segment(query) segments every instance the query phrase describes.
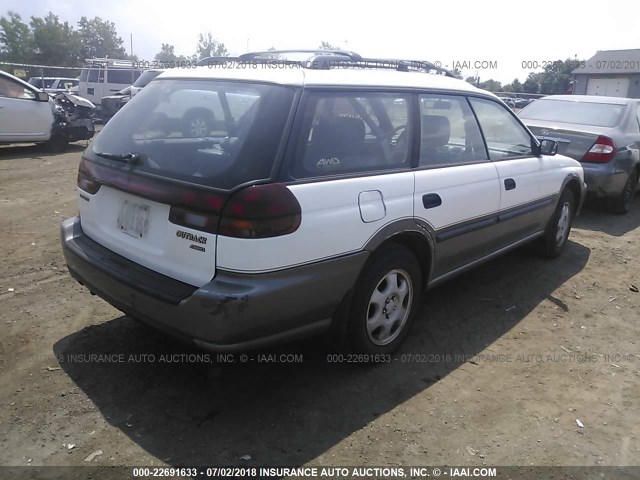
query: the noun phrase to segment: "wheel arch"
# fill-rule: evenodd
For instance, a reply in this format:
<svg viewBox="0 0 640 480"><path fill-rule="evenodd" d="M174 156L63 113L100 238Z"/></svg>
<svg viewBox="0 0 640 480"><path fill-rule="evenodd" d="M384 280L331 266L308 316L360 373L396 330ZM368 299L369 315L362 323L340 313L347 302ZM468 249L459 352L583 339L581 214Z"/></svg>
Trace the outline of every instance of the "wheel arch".
<svg viewBox="0 0 640 480"><path fill-rule="evenodd" d="M419 224L415 219L405 219L385 226L376 233L365 245L364 249L371 252L371 259L385 249L393 245L399 245L408 249L416 258L418 262L422 276L422 286L424 290L429 282L433 263L434 253L434 242L427 226Z"/></svg>
<svg viewBox="0 0 640 480"><path fill-rule="evenodd" d="M573 194L576 206L576 214L581 210L581 207L585 199L586 192L583 187L583 183L578 175L574 173L570 173L572 174L567 175L559 192L559 197L565 189L569 189Z"/></svg>

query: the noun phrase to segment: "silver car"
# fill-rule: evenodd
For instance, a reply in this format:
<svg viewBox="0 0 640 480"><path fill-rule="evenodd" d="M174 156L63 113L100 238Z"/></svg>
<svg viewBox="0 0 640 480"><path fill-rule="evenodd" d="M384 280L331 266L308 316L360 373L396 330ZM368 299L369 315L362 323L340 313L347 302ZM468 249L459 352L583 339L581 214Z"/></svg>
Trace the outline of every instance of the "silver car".
<svg viewBox="0 0 640 480"><path fill-rule="evenodd" d="M637 187L640 173L640 100L627 98L579 95L555 95L542 98L524 108L517 114L537 138L555 140L559 146L559 153L574 158L582 163L589 196L605 199L614 212L623 214L628 212Z"/></svg>

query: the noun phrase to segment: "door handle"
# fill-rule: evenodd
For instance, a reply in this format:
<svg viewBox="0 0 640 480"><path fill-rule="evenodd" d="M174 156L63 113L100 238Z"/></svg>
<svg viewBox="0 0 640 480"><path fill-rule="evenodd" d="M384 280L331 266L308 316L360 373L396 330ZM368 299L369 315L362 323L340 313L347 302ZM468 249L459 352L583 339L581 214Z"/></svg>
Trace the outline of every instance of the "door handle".
<svg viewBox="0 0 640 480"><path fill-rule="evenodd" d="M508 178L504 180L505 189L508 190L512 190L516 188L516 184L515 180L511 178Z"/></svg>
<svg viewBox="0 0 640 480"><path fill-rule="evenodd" d="M425 209L428 209L440 206L442 204L442 200L440 196L439 195L434 193L429 193L431 194L424 194L422 197L422 202Z"/></svg>

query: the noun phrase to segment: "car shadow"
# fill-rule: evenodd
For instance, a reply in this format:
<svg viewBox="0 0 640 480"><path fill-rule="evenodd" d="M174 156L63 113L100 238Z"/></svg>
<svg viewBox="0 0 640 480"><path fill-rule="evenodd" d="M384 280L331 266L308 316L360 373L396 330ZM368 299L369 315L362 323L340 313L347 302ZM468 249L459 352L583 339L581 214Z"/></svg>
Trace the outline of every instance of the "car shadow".
<svg viewBox="0 0 640 480"><path fill-rule="evenodd" d="M533 256L526 248L512 252L429 291L424 297L417 320L404 345L391 362L374 366L336 362L322 340L312 339L257 353L248 353L246 363L236 354L233 363L224 364L214 355L179 343L124 316L85 328L57 341L53 348L62 368L96 406L105 419L151 455L171 465L301 465L314 459L372 421L428 388L493 343L517 324L544 300L563 303L553 296L554 290L585 268L591 250L570 240L562 257L552 261ZM123 362L106 361L90 355L122 355ZM266 363L258 359L279 359L283 353L288 363ZM428 362L411 361L416 355L432 354ZM301 355L303 362L294 362L295 355ZM473 368L483 368L482 364L472 363ZM250 460L240 458L250 454Z"/></svg>
<svg viewBox="0 0 640 480"><path fill-rule="evenodd" d="M585 204L580 215L575 220L573 226L580 229L592 231L600 231L609 235L619 237L640 226L640 193L637 193L631 205L629 213L622 215L612 213L604 202L595 200L591 200Z"/></svg>
<svg viewBox="0 0 640 480"><path fill-rule="evenodd" d="M51 152L47 152L44 146L39 144L13 144L0 146L0 161L5 160L10 160L26 158L35 159L61 155L69 153L80 152L84 151L87 147L89 141L77 141L79 142L70 143L65 151L56 153Z"/></svg>

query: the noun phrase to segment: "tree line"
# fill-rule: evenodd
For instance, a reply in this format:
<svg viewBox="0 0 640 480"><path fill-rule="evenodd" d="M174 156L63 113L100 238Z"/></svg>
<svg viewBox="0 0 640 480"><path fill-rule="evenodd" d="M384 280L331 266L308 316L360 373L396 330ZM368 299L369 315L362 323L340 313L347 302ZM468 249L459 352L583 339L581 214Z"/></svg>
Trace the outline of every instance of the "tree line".
<svg viewBox="0 0 640 480"><path fill-rule="evenodd" d="M479 77L472 76L465 78L466 81L475 85L480 88L494 92L500 92L538 94L544 94L546 95L571 93L572 72L577 68L585 64L585 60L569 59L565 60L559 60L545 64L542 72L531 72L525 81L521 82L516 78L511 83L503 84L500 82L492 79L481 81Z"/></svg>
<svg viewBox="0 0 640 480"><path fill-rule="evenodd" d="M138 60L138 56L127 53L123 39L118 34L114 22L97 17L92 18L82 17L75 26L66 21L62 22L58 16L50 12L44 17L31 16L29 20L25 20L16 12L10 11L4 16L0 17L0 61L12 63L50 65L81 68L86 58L110 58ZM211 32L199 33L194 54L189 56L176 55L172 44L163 44L154 59L160 61L193 61L210 56L227 56L228 52L224 44L216 39ZM64 70L46 72L49 75L64 75Z"/></svg>

